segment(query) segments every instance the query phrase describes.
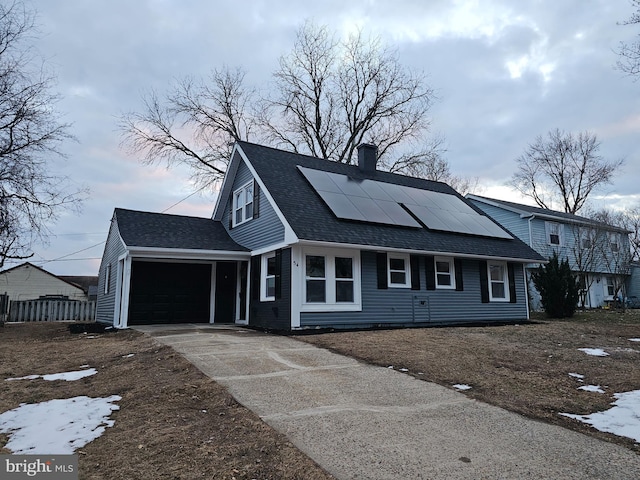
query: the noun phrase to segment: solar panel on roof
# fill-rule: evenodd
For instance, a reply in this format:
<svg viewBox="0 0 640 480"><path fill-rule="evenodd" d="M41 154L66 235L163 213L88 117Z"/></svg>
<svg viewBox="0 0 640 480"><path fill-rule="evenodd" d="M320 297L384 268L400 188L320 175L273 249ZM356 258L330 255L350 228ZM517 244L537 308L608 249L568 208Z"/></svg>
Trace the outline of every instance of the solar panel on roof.
<svg viewBox="0 0 640 480"><path fill-rule="evenodd" d="M477 212L457 196L449 194L371 180L357 180L344 175L321 171L298 166L298 168L327 205L338 218L375 223L413 227L421 227L416 218L429 229L483 236L511 239L510 235L487 217Z"/></svg>

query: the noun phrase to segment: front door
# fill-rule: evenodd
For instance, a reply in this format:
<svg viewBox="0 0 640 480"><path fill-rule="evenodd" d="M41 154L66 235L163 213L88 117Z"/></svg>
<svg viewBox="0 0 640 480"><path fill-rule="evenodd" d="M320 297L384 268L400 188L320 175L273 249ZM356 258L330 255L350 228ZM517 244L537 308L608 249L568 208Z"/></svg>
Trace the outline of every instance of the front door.
<svg viewBox="0 0 640 480"><path fill-rule="evenodd" d="M235 319L234 315L236 299L236 273L237 269L236 262L217 262L216 265L214 323L234 323Z"/></svg>

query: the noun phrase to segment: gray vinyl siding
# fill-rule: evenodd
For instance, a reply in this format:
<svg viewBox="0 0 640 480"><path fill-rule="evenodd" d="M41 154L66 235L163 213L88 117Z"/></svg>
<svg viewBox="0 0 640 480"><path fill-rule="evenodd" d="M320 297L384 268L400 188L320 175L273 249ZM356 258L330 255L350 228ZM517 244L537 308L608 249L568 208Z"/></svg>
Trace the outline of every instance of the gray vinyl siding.
<svg viewBox="0 0 640 480"><path fill-rule="evenodd" d="M258 292L251 292L249 325L261 328L277 330L290 330L291 326L291 248L282 249L281 266L281 297L275 300L262 302L259 298L259 282L256 286ZM252 272L253 276L257 272Z"/></svg>
<svg viewBox="0 0 640 480"><path fill-rule="evenodd" d="M630 276L628 280L627 289L627 297L636 297L640 298L640 264L632 264L630 267Z"/></svg>
<svg viewBox="0 0 640 480"><path fill-rule="evenodd" d="M285 230L283 225L268 200L264 191L260 188L259 197L259 216L238 226L231 228L230 216L233 199L233 192L254 179L244 161L241 161L238 168L224 211L222 218L222 223L228 230L231 237L239 244L245 247L253 250L258 249L284 241Z"/></svg>
<svg viewBox="0 0 640 480"><path fill-rule="evenodd" d="M301 313L301 328L329 327L334 328L362 328L374 326L403 326L434 324L450 324L476 322L519 321L527 319L523 266L519 264L514 264L517 303L501 302L481 303L479 260L463 260L462 267L464 290L460 291L439 289L435 290L426 290L426 273L424 261L420 261L420 290L401 288L377 289L376 253L364 251L361 253L362 293L362 312L341 312Z"/></svg>
<svg viewBox="0 0 640 480"><path fill-rule="evenodd" d="M101 323L113 324L114 318L115 301L117 281L118 263L118 258L125 253L125 248L120 238L117 224L115 217L111 224L99 271L96 320ZM105 294L105 278L107 269L107 265L110 265L110 275L108 293Z"/></svg>

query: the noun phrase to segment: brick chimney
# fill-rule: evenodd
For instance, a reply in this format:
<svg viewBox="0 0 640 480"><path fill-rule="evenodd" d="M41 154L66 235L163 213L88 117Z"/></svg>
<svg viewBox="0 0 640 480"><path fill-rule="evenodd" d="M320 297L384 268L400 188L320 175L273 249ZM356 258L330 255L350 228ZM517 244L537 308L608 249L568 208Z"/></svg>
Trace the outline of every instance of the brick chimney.
<svg viewBox="0 0 640 480"><path fill-rule="evenodd" d="M358 165L361 171L369 173L376 171L376 166L378 154L378 149L376 145L363 143L357 147L358 153Z"/></svg>

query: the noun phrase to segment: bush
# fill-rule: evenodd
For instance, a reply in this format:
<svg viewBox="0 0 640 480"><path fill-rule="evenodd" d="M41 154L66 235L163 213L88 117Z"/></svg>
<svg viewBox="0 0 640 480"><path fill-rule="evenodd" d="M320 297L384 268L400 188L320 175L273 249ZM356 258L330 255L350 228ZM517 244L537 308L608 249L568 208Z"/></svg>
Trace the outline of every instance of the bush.
<svg viewBox="0 0 640 480"><path fill-rule="evenodd" d="M579 292L576 280L572 273L567 259L560 262L556 252L550 259L548 264L541 266L533 273L532 278L534 284L541 296L541 302L548 317L555 318L564 318L573 316L577 306Z"/></svg>

